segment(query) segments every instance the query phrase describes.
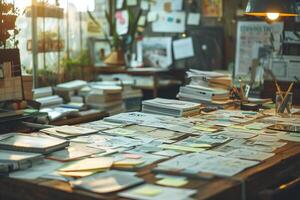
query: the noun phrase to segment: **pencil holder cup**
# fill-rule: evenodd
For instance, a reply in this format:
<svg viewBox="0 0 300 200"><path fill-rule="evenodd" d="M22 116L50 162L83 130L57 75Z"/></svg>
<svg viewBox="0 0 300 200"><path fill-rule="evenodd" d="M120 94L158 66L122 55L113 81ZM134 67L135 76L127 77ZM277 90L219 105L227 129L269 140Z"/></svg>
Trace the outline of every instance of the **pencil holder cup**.
<svg viewBox="0 0 300 200"><path fill-rule="evenodd" d="M292 106L293 93L289 92L290 93L282 92L276 92L276 104L275 109L276 109L275 113L279 115L286 114L291 114Z"/></svg>

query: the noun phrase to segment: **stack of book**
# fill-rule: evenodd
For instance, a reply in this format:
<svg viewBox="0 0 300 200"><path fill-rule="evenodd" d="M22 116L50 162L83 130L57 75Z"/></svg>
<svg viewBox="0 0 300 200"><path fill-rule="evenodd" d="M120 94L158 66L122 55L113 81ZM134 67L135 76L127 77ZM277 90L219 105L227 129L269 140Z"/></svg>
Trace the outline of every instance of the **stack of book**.
<svg viewBox="0 0 300 200"><path fill-rule="evenodd" d="M69 82L58 84L55 88L55 93L63 98L65 102L70 102L72 96L74 96L79 90L87 85L87 82L82 80L74 80Z"/></svg>
<svg viewBox="0 0 300 200"><path fill-rule="evenodd" d="M180 117L184 117L191 116L199 114L201 104L184 101L174 100L170 99L154 98L156 99L147 100L142 102L142 111L146 113L158 114L170 116Z"/></svg>
<svg viewBox="0 0 300 200"><path fill-rule="evenodd" d="M42 163L44 159L42 158L44 158L42 154L34 153L20 152L16 151L0 150L0 163L8 164L7 165L10 172L13 171L26 169L31 167L32 165Z"/></svg>
<svg viewBox="0 0 300 200"><path fill-rule="evenodd" d="M10 133L10 134L1 135L0 140L0 149L7 150L26 152L35 153L47 154L50 153L63 149L68 146L69 146L69 142L68 141L52 137L27 135L25 134L14 133Z"/></svg>
<svg viewBox="0 0 300 200"><path fill-rule="evenodd" d="M90 92L86 97L86 104L91 107L97 109L104 111L106 111L111 115L123 112L125 111L122 98L122 88L118 86L98 85L93 85Z"/></svg>
<svg viewBox="0 0 300 200"><path fill-rule="evenodd" d="M188 85L181 87L177 96L181 100L200 103L205 105L212 106L226 107L232 105L233 101L230 98L230 94L229 90L231 86L232 82L231 77L226 74L215 72L210 72L195 70L190 70L187 74L191 81Z"/></svg>
<svg viewBox="0 0 300 200"><path fill-rule="evenodd" d="M38 88L33 90L33 99L41 104L41 108L51 107L55 107L60 105L63 104L63 99L57 95L53 95L53 92L52 87L44 87L42 88Z"/></svg>

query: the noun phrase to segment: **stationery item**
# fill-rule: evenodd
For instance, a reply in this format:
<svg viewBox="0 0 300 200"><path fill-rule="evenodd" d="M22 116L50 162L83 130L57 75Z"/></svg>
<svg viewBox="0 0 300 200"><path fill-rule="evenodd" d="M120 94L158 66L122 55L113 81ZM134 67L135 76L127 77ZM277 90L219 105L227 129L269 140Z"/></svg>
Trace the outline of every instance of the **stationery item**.
<svg viewBox="0 0 300 200"><path fill-rule="evenodd" d="M181 59L192 57L194 56L194 51L192 38L190 37L186 38L173 41L173 46L174 58L178 60Z"/></svg>
<svg viewBox="0 0 300 200"><path fill-rule="evenodd" d="M36 153L48 154L65 148L65 147L69 146L69 142L68 141L52 137L37 136L22 134L17 133L12 136L5 139L0 140L0 149L12 150Z"/></svg>
<svg viewBox="0 0 300 200"><path fill-rule="evenodd" d="M130 190L119 193L118 195L125 198L135 199L142 200L160 200L164 199L181 200L185 200L189 198L191 196L196 194L198 190L190 189L185 189L177 188L165 187L149 184L144 184L146 185L139 186Z"/></svg>
<svg viewBox="0 0 300 200"><path fill-rule="evenodd" d="M66 125L64 126L58 126L58 127L42 129L41 132L48 134L52 136L54 136L62 138L66 138L66 139L78 136L86 135L96 133L99 131L93 129L80 127L74 126L70 126Z"/></svg>
<svg viewBox="0 0 300 200"><path fill-rule="evenodd" d="M36 165L32 166L32 167L25 170L17 171L9 174L10 177L13 178L24 179L29 180L33 180L38 178L52 173L63 165L63 163L55 161L45 159L43 163Z"/></svg>
<svg viewBox="0 0 300 200"><path fill-rule="evenodd" d="M251 160L262 161L267 159L275 155L274 153L269 153L257 151L244 148L240 148L238 149L237 149L230 151L226 153L226 156L231 157L244 159Z"/></svg>
<svg viewBox="0 0 300 200"><path fill-rule="evenodd" d="M14 151L0 150L0 163L10 164L9 165L9 171L13 171L26 169L31 167L36 164L42 163L43 161L43 157L41 154L33 153L20 152Z"/></svg>
<svg viewBox="0 0 300 200"><path fill-rule="evenodd" d="M199 114L200 108L200 104L183 101L167 99L157 98L153 99L144 101L142 102L143 106L143 112L153 113L166 115L178 117L185 116L190 116L194 115Z"/></svg>
<svg viewBox="0 0 300 200"><path fill-rule="evenodd" d="M78 144L71 143L70 146L63 150L59 151L57 151L53 153L46 158L50 159L55 160L63 162L67 162L79 159L85 157L95 154L101 153L105 152L105 151L98 149L87 147L86 145Z"/></svg>
<svg viewBox="0 0 300 200"><path fill-rule="evenodd" d="M59 169L59 171L64 172L68 172L87 171L93 171L95 170L104 171L108 169L112 166L113 162L112 158L106 157L100 157L98 158L88 158L70 163L63 167Z"/></svg>
<svg viewBox="0 0 300 200"><path fill-rule="evenodd" d="M63 91L67 91L78 90L82 88L87 85L87 82L82 80L75 80L73 81L72 81L64 83L58 84L55 89L58 90Z"/></svg>
<svg viewBox="0 0 300 200"><path fill-rule="evenodd" d="M185 178L179 177L181 178L177 178L167 177L169 178L164 178L160 180L156 181L157 184L165 186L176 187L181 187L187 184L188 182Z"/></svg>
<svg viewBox="0 0 300 200"><path fill-rule="evenodd" d="M127 158L123 160L115 161L113 164L113 166L117 168L133 168L138 166L144 163L144 160L140 159Z"/></svg>
<svg viewBox="0 0 300 200"><path fill-rule="evenodd" d="M282 98L280 97L284 94L276 93L276 102L275 109L277 114L283 114L287 109L287 113L290 114L291 114L292 106L293 93L289 92L286 92L284 97Z"/></svg>
<svg viewBox="0 0 300 200"><path fill-rule="evenodd" d="M143 179L130 175L126 172L118 171L110 171L98 174L97 174L90 176L71 182L72 187L76 188L90 191L103 194L105 193L109 193L114 192L121 190L140 184L144 182Z"/></svg>

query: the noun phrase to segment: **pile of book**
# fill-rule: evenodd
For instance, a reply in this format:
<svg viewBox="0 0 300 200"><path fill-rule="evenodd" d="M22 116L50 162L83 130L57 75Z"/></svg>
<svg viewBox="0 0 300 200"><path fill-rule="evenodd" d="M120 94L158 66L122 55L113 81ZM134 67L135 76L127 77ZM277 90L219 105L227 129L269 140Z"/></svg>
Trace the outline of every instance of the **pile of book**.
<svg viewBox="0 0 300 200"><path fill-rule="evenodd" d="M77 95L77 94L79 90L87 85L87 82L82 80L75 80L73 81L67 82L59 84L54 88L56 94L60 96L64 99L65 102L69 102L71 101L71 97Z"/></svg>
<svg viewBox="0 0 300 200"><path fill-rule="evenodd" d="M41 104L40 108L51 107L55 107L60 105L63 104L63 98L57 95L53 95L53 92L52 87L44 87L42 88L38 88L33 90L33 99Z"/></svg>
<svg viewBox="0 0 300 200"><path fill-rule="evenodd" d="M216 72L210 72L195 70L191 70L187 72L190 82L188 85L180 87L179 93L178 93L177 97L181 100L200 103L205 105L209 105L224 107L230 106L234 102L230 98L229 94L230 94L229 90L232 84L232 78L227 74L220 73Z"/></svg>
<svg viewBox="0 0 300 200"><path fill-rule="evenodd" d="M193 116L199 114L201 104L184 101L174 100L170 99L156 98L155 99L147 100L142 102L142 111L146 113L158 114L177 117L182 117Z"/></svg>
<svg viewBox="0 0 300 200"><path fill-rule="evenodd" d="M122 88L119 86L108 85L94 84L96 85L92 85L90 90L86 97L86 104L91 107L102 111L106 111L111 115L123 112L125 111L122 98Z"/></svg>

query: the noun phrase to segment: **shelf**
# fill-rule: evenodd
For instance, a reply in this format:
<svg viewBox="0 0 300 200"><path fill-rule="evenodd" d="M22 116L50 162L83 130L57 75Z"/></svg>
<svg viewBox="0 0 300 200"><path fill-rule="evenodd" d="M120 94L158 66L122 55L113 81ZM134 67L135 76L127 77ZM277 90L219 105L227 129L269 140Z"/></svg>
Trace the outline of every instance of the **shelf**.
<svg viewBox="0 0 300 200"><path fill-rule="evenodd" d="M64 16L64 12L63 8L56 7L52 6L54 7L47 6L37 5L33 7L36 7L37 11L37 17L51 18L55 18L62 19ZM30 6L25 9L26 15L28 17L32 17L32 7Z"/></svg>

